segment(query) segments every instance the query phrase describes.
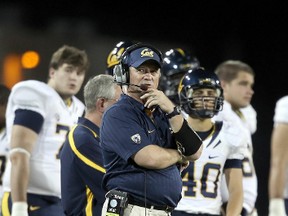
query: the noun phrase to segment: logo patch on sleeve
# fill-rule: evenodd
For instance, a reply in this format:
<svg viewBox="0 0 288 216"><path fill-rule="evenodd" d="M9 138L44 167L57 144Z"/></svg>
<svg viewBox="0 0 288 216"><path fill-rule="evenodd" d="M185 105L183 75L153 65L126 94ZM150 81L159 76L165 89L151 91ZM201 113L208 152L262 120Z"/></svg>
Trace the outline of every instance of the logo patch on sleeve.
<svg viewBox="0 0 288 216"><path fill-rule="evenodd" d="M139 144L141 143L141 138L139 134L134 134L136 135L131 136L131 139L134 143Z"/></svg>

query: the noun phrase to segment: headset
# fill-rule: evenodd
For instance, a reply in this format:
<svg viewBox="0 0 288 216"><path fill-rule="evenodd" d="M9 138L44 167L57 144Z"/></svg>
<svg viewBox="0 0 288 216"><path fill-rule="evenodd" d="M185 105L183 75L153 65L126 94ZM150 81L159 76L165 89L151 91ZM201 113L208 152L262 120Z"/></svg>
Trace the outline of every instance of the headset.
<svg viewBox="0 0 288 216"><path fill-rule="evenodd" d="M163 56L161 51L149 44L141 43L143 42L139 42L137 43L132 45L127 48L126 49L122 54L119 60L119 64L114 66L113 73L115 82L116 82L120 84L129 85L129 67L128 62L130 53L135 50L142 47L144 48L145 47L149 48L152 50L159 56L161 64L163 61Z"/></svg>

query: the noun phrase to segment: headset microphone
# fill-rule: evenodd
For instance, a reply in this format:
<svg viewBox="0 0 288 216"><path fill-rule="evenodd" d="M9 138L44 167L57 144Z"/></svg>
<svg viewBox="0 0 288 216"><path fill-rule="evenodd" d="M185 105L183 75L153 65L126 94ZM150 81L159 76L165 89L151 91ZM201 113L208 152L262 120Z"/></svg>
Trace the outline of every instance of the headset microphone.
<svg viewBox="0 0 288 216"><path fill-rule="evenodd" d="M139 88L144 91L146 91L148 89L148 85L143 84L139 85L128 83L119 82L115 81L116 83L122 85L120 86L124 85L131 86L135 86Z"/></svg>
<svg viewBox="0 0 288 216"><path fill-rule="evenodd" d="M146 91L147 91L148 87L148 85L142 84L139 86L141 90Z"/></svg>

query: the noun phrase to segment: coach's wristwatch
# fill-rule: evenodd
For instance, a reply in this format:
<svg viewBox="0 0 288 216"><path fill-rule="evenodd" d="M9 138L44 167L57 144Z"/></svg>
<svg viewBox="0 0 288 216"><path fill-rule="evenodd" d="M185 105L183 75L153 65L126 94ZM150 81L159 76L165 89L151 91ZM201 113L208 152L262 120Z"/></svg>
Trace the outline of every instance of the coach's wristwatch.
<svg viewBox="0 0 288 216"><path fill-rule="evenodd" d="M180 115L181 113L181 107L179 106L175 106L172 112L166 114L167 118L169 119L177 115Z"/></svg>

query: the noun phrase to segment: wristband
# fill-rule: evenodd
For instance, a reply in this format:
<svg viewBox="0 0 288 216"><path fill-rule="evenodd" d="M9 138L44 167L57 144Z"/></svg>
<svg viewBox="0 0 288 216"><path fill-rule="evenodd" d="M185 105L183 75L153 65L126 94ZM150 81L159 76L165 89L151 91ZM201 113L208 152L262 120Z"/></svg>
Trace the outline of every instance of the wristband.
<svg viewBox="0 0 288 216"><path fill-rule="evenodd" d="M12 212L11 216L28 216L28 204L25 202L14 202L12 206Z"/></svg>
<svg viewBox="0 0 288 216"><path fill-rule="evenodd" d="M176 140L178 151L181 151L184 156L189 156L194 154L198 151L202 144L202 140L201 139L194 130L190 128L186 120L184 120L181 128L178 132L174 134Z"/></svg>
<svg viewBox="0 0 288 216"><path fill-rule="evenodd" d="M177 106L175 106L172 112L167 114L166 115L168 119L169 119L177 115L180 115L181 113L181 107Z"/></svg>
<svg viewBox="0 0 288 216"><path fill-rule="evenodd" d="M177 144L177 150L181 158L176 162L180 164L182 163L184 159L184 155L183 155L181 147Z"/></svg>
<svg viewBox="0 0 288 216"><path fill-rule="evenodd" d="M286 216L285 206L284 201L282 198L274 198L269 200L269 216Z"/></svg>
<svg viewBox="0 0 288 216"><path fill-rule="evenodd" d="M30 158L31 156L30 152L27 150L23 148L17 147L19 148L13 148L10 150L9 155L11 155L15 153L21 153L26 155L26 156Z"/></svg>

